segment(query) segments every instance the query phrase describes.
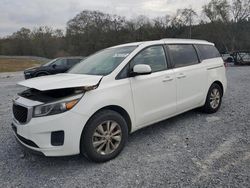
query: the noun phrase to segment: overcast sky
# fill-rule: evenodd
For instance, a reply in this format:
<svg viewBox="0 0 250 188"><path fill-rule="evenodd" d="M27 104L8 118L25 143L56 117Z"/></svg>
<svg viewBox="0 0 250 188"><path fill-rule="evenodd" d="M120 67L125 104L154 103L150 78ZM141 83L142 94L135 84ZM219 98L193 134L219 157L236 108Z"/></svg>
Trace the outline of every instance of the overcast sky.
<svg viewBox="0 0 250 188"><path fill-rule="evenodd" d="M0 37L6 36L11 34L16 31L22 27L26 27L32 29L35 27L42 26L46 25L55 28L65 29L67 21L83 10L85 9L94 10L99 10L104 12L109 13L125 16L128 18L132 18L141 15L145 15L151 18L159 16L163 16L167 14L172 15L176 12L177 9L185 8L189 8L191 7L198 12L200 12L202 6L210 0L0 0Z"/></svg>

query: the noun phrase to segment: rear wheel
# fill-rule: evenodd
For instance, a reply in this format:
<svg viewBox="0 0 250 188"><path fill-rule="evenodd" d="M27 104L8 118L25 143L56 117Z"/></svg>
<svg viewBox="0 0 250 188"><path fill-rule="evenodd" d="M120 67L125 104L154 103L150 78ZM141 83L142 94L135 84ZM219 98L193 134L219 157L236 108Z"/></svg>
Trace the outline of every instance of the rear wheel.
<svg viewBox="0 0 250 188"><path fill-rule="evenodd" d="M86 125L83 132L81 140L81 153L91 160L97 162L104 162L110 160L114 158L121 152L124 147L127 140L128 134L128 130L126 122L122 116L118 113L114 111L110 110L106 110L99 112L92 117Z"/></svg>
<svg viewBox="0 0 250 188"><path fill-rule="evenodd" d="M213 113L217 112L221 105L222 99L222 89L218 84L214 83L215 84L212 84L208 92L205 105L203 107L203 111L207 113Z"/></svg>

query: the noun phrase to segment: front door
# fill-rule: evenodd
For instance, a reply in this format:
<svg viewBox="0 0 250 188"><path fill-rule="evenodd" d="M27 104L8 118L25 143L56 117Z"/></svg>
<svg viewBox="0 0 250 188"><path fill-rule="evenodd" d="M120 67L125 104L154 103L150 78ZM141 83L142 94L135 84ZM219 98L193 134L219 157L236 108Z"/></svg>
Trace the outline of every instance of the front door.
<svg viewBox="0 0 250 188"><path fill-rule="evenodd" d="M138 128L149 124L159 120L165 119L176 112L176 79L173 70L167 69L167 65L165 53L163 46L159 45L146 48L138 54L136 56L131 62L130 67L139 64L146 64L151 66L152 73L148 75L143 75L137 76L130 78L131 87L136 117L136 124Z"/></svg>
<svg viewBox="0 0 250 188"><path fill-rule="evenodd" d="M52 70L53 74L62 73L66 72L67 70L67 64L66 66L67 60L65 59L59 59L55 61L52 65Z"/></svg>

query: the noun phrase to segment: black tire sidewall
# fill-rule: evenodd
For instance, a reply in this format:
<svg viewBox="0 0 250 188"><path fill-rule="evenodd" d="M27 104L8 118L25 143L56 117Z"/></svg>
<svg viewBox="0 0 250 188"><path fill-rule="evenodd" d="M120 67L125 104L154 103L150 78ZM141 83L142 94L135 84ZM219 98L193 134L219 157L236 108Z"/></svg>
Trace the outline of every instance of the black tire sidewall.
<svg viewBox="0 0 250 188"><path fill-rule="evenodd" d="M127 141L128 133L128 129L127 124L123 117L118 113L114 111L110 110L104 110L97 113L92 117L90 119L87 123L83 131L82 135L80 148L82 154L91 160L97 162L104 162L110 160L114 158L121 152L125 145ZM102 155L96 152L93 145L92 140L92 136L97 126L101 124L103 122L108 120L112 120L117 122L120 126L122 134L122 138L120 144L116 150L110 154L106 155Z"/></svg>
<svg viewBox="0 0 250 188"><path fill-rule="evenodd" d="M43 73L38 73L38 75L37 73L35 77L47 76L49 74Z"/></svg>

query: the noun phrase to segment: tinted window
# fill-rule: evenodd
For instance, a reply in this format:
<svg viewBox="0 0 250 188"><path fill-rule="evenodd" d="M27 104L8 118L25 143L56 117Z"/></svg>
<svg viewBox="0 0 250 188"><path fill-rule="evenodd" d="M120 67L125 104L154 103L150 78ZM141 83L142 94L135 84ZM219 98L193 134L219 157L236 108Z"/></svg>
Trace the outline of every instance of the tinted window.
<svg viewBox="0 0 250 188"><path fill-rule="evenodd" d="M66 66L66 59L57 59L52 65L62 66Z"/></svg>
<svg viewBox="0 0 250 188"><path fill-rule="evenodd" d="M69 66L73 66L78 63L81 59L68 59L67 62L68 67Z"/></svg>
<svg viewBox="0 0 250 188"><path fill-rule="evenodd" d="M158 71L165 70L167 66L164 49L163 48L162 46L151 46L153 47L149 47L140 52L139 53L131 62L131 69L134 65L141 64L146 64L150 66L152 70L152 72L156 72Z"/></svg>
<svg viewBox="0 0 250 188"><path fill-rule="evenodd" d="M202 59L209 59L218 57L222 57L221 56L219 52L214 46L210 45L196 45L197 49L198 48L200 55Z"/></svg>
<svg viewBox="0 0 250 188"><path fill-rule="evenodd" d="M54 59L50 61L43 65L41 66L49 66L53 64L54 62L58 60L59 59Z"/></svg>
<svg viewBox="0 0 250 188"><path fill-rule="evenodd" d="M131 52L137 48L137 46L126 46L124 47L109 48L98 52L90 56L79 63L70 70L69 73L78 74L99 75L107 75L111 73L116 67L120 65L120 64Z"/></svg>
<svg viewBox="0 0 250 188"><path fill-rule="evenodd" d="M193 46L194 45L168 45L169 51L173 61L175 67L180 67L187 66L199 63L199 62L196 51L195 50Z"/></svg>

